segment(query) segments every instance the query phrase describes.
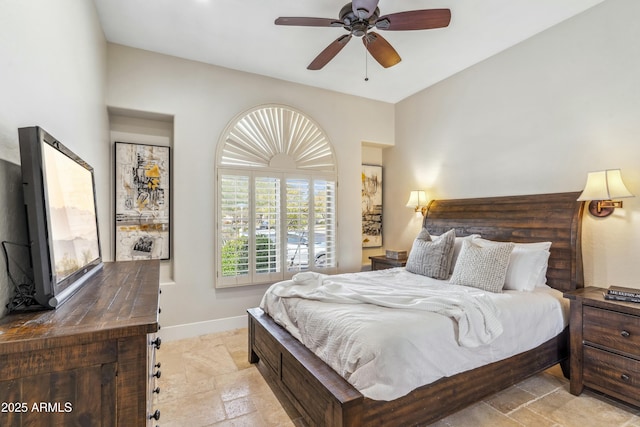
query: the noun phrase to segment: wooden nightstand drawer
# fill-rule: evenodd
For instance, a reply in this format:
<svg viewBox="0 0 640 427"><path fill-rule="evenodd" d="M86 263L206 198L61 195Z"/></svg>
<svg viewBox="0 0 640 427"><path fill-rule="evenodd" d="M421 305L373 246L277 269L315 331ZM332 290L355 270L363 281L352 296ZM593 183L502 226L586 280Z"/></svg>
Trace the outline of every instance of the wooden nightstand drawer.
<svg viewBox="0 0 640 427"><path fill-rule="evenodd" d="M583 370L584 382L587 386L595 388L619 398L630 401L636 405L640 404L638 397L640 394L640 361L635 360L591 347L585 345L584 350Z"/></svg>
<svg viewBox="0 0 640 427"><path fill-rule="evenodd" d="M632 355L638 355L638 350L640 347L640 317L612 311L593 307L585 306L584 308L583 327L584 341L606 347L610 349L620 351Z"/></svg>

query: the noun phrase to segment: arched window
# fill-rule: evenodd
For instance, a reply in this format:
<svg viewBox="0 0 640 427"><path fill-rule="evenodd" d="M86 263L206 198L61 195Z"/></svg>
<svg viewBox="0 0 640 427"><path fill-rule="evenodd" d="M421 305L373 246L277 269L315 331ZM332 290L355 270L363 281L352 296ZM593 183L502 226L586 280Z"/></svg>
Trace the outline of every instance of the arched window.
<svg viewBox="0 0 640 427"><path fill-rule="evenodd" d="M283 105L267 105L257 107L243 113L230 122L219 140L217 155L217 185L216 250L217 287L225 287L274 282L291 277L294 273L305 270L334 271L336 266L336 167L332 147L325 134L314 121L300 112Z"/></svg>

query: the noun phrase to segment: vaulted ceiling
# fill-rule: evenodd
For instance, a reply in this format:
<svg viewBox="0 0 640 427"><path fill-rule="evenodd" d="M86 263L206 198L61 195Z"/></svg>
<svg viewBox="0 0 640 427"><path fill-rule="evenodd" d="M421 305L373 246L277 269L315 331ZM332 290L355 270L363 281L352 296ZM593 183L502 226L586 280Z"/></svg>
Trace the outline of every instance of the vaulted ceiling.
<svg viewBox="0 0 640 427"><path fill-rule="evenodd" d="M281 26L273 25L277 17L315 17L336 19L347 0L94 0L107 41L115 43L224 67L387 102L394 103L506 49L603 1L597 0L380 0L378 6L382 15L411 10L445 8L451 9L451 23L445 28L415 31L378 31L396 50L402 59L401 63L385 69L367 54L362 42L356 36L321 70L311 71L306 68L318 54L341 35L348 34L344 28Z"/></svg>

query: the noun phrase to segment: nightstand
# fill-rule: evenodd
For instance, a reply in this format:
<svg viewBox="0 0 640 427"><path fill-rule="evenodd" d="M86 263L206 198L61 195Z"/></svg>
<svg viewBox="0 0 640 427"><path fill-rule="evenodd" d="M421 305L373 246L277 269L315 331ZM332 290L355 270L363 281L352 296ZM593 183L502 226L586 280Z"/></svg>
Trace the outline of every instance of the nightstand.
<svg viewBox="0 0 640 427"><path fill-rule="evenodd" d="M599 391L634 405L640 406L640 304L636 303L605 300L603 294L607 289L593 287L589 287L565 293L564 297L570 299L570 378L570 392L575 395L579 395L585 386Z"/></svg>
<svg viewBox="0 0 640 427"><path fill-rule="evenodd" d="M369 258L371 261L371 270L380 270L392 268L397 267L405 267L407 260L406 258L402 259L397 259L389 258L385 256L370 256Z"/></svg>

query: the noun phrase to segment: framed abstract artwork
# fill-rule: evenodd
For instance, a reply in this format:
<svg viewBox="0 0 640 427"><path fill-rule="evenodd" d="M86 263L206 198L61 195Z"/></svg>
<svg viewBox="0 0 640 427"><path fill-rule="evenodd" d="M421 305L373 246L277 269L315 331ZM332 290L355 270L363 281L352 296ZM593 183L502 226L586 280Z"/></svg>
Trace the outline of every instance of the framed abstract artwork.
<svg viewBox="0 0 640 427"><path fill-rule="evenodd" d="M115 142L115 261L147 259L155 259L166 260L170 258L170 148L165 146L146 145L123 142Z"/></svg>
<svg viewBox="0 0 640 427"><path fill-rule="evenodd" d="M362 164L362 247L382 247L382 166L376 165L370 165Z"/></svg>

